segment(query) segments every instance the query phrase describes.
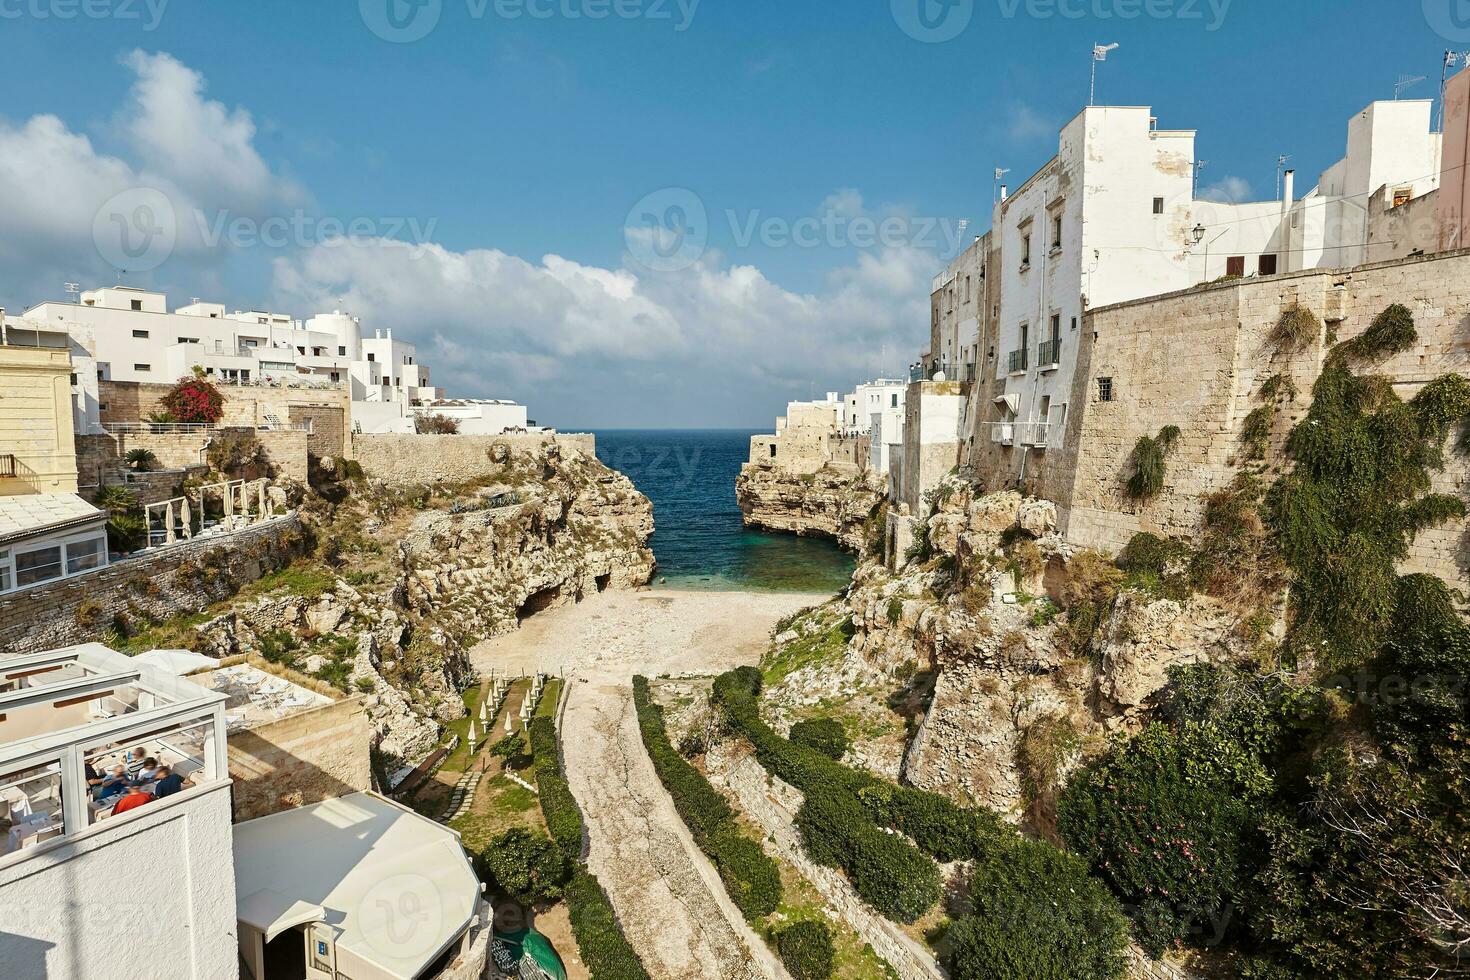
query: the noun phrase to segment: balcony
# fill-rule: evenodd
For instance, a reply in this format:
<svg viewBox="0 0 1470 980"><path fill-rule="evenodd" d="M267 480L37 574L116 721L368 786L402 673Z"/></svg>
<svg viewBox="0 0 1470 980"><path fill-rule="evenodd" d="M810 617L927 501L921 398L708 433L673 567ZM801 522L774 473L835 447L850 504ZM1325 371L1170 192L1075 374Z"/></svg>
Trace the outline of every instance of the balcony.
<svg viewBox="0 0 1470 980"><path fill-rule="evenodd" d="M0 479L7 478L16 478L18 474L17 460L15 454L0 454Z"/></svg>
<svg viewBox="0 0 1470 980"><path fill-rule="evenodd" d="M1024 373L1028 368L1028 350L1025 348L1009 352L1009 372L1013 374Z"/></svg>
<svg viewBox="0 0 1470 980"><path fill-rule="evenodd" d="M1045 422L1032 422L1018 425L1018 440L1021 445L1032 448L1047 448L1049 444L1051 425Z"/></svg>
<svg viewBox="0 0 1470 980"><path fill-rule="evenodd" d="M1060 339L1052 339L1040 343L1038 347L1038 368L1043 371L1054 370L1059 366L1061 345Z"/></svg>

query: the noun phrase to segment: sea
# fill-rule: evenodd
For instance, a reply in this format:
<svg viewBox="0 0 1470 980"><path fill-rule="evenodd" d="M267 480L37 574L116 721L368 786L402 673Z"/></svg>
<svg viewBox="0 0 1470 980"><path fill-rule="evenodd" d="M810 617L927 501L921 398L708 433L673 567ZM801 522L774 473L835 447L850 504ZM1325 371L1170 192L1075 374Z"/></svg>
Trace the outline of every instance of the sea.
<svg viewBox="0 0 1470 980"><path fill-rule="evenodd" d="M780 591L830 595L847 586L855 560L835 544L819 539L761 532L744 527L735 496L734 481L747 457L752 430L594 430L599 460L629 477L653 503L656 528L651 544L659 565L655 583L661 588L716 591Z"/></svg>

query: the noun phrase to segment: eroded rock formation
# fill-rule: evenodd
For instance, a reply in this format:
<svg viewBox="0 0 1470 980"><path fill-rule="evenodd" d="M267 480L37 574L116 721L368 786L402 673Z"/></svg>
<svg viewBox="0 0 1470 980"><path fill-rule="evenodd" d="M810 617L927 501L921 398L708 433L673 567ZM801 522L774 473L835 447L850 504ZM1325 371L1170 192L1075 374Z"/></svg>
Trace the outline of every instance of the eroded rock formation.
<svg viewBox="0 0 1470 980"><path fill-rule="evenodd" d="M851 465L832 463L814 473L796 474L770 464L746 463L736 481L736 497L747 525L769 530L830 538L852 551L862 551L869 533L871 518L883 501L886 490L886 479Z"/></svg>

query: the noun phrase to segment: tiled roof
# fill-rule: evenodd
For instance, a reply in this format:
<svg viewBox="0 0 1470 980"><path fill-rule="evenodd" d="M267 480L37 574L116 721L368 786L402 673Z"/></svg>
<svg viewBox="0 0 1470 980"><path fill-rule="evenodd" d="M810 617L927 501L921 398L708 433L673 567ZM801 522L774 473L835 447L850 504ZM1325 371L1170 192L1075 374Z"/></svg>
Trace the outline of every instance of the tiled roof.
<svg viewBox="0 0 1470 980"><path fill-rule="evenodd" d="M90 518L101 518L104 513L75 494L35 494L0 496L0 545L8 540L49 528L83 522Z"/></svg>

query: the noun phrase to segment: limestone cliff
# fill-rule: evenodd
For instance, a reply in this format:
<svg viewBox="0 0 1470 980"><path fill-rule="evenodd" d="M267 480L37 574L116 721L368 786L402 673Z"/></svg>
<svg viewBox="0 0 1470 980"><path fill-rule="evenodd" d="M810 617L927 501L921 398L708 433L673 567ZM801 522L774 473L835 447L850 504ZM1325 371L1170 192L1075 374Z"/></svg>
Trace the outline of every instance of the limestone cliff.
<svg viewBox="0 0 1470 980"><path fill-rule="evenodd" d="M473 677L468 649L483 638L512 630L529 614L597 591L643 585L652 578L655 560L647 544L653 530L652 505L625 477L605 467L589 452L564 455L555 445L505 452L483 478L451 487L394 490L358 478L330 488L337 501L332 507L309 507L325 566L307 589L289 586L240 600L197 629L199 648L215 656L258 651L365 695L377 751L390 765L419 759L437 744L441 724L464 714L459 692Z"/></svg>
<svg viewBox="0 0 1470 980"><path fill-rule="evenodd" d="M767 463L746 463L736 481L736 496L746 525L769 530L826 537L853 551L863 550L868 534L868 522L885 497L886 480L848 464L829 464L814 473L798 474Z"/></svg>
<svg viewBox="0 0 1470 980"><path fill-rule="evenodd" d="M1079 555L1055 533L1055 506L1013 492L979 496L957 481L936 495L935 510L921 526L922 542L893 569L874 559L858 566L848 595L797 623L776 645L799 651L811 646L806 636L842 620L846 634L827 656L807 659L769 685L764 706L774 725L820 713L840 715L854 740L849 762L1045 827L1048 803L1089 744L1096 745L1111 732L1136 725L1166 681L1169 666L1194 661L1248 657L1251 648L1238 612L1211 597L1165 598L1123 587L1082 646L1075 620L1083 613L1077 593L1100 563L1121 581L1121 573L1094 554Z"/></svg>

